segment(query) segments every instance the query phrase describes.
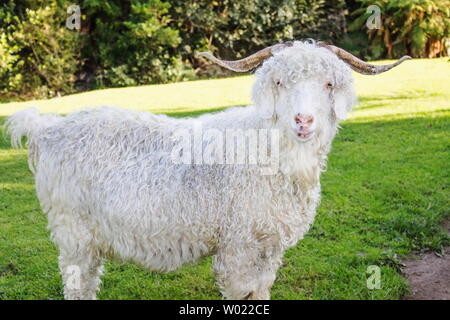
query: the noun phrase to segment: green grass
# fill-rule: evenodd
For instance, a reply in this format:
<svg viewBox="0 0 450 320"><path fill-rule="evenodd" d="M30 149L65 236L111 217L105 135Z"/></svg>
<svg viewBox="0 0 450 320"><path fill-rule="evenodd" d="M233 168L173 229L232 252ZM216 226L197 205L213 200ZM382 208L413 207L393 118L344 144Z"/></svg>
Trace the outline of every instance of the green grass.
<svg viewBox="0 0 450 320"><path fill-rule="evenodd" d="M416 250L441 250L450 240L437 225L449 216L450 146L450 66L446 59L427 60L410 60L388 73L373 77L356 75L356 86L360 103L335 140L329 160L328 170L322 177L323 194L318 216L310 233L294 248L288 251L272 292L273 299L398 299L408 291L408 286L400 271L400 258ZM62 287L57 268L57 251L49 239L45 217L41 212L35 194L32 176L27 167L25 150L13 151L5 139L0 144L0 297L7 299L62 299ZM96 105L116 105L180 116L195 115L233 105L248 104L252 77L244 76L225 79L96 91L44 101L0 104L0 115L5 116L30 105L35 105L43 111L66 113L81 106ZM205 259L200 264L186 266L171 274L155 274L129 264L108 263L99 299L216 299L221 297L214 283L210 259ZM366 270L371 264L381 267L381 290L369 290L366 285Z"/></svg>

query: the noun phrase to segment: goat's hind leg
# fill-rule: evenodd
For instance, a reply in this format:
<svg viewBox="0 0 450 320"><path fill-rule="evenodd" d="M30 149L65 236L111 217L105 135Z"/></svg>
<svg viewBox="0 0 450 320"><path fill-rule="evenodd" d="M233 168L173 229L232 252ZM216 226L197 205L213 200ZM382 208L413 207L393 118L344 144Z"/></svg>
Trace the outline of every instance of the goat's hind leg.
<svg viewBox="0 0 450 320"><path fill-rule="evenodd" d="M103 266L101 260L88 254L79 252L76 256L62 251L61 250L59 258L59 265L62 276L64 287L64 298L67 300L92 300L96 299L96 294L99 288L101 282L100 277L103 272Z"/></svg>
<svg viewBox="0 0 450 320"><path fill-rule="evenodd" d="M63 281L64 287L64 298L68 300L89 300L96 299L96 294L101 283L100 278L103 272L103 260L98 249L94 243L94 237L90 231L83 225L78 222L75 222L69 225L67 224L52 227L52 237L59 248L60 253L59 258L59 266ZM65 223L73 219L64 219Z"/></svg>

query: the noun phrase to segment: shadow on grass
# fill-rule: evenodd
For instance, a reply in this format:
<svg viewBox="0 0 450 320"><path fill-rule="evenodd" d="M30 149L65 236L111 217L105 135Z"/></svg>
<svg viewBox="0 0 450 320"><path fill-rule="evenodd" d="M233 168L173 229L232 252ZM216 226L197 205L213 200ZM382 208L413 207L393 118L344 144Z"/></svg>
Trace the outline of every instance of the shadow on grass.
<svg viewBox="0 0 450 320"><path fill-rule="evenodd" d="M10 139L5 130L5 123L6 117L2 116L4 117L0 117L0 150L3 149L11 149Z"/></svg>
<svg viewBox="0 0 450 320"><path fill-rule="evenodd" d="M197 117L203 114L208 113L215 113L226 109L232 107L230 106L226 106L224 107L219 107L213 108L203 109L192 111L174 111L162 112L160 113L165 114L169 116L178 118L187 117ZM244 105L236 105L233 107L242 107L246 105Z"/></svg>
<svg viewBox="0 0 450 320"><path fill-rule="evenodd" d="M410 94L384 95L371 95L359 96L357 102L357 106L354 110L364 110L376 108L383 107L394 104L396 100L408 100L427 99L441 97L445 97L445 95L440 93L426 92L421 92L420 94L416 92L413 92Z"/></svg>
<svg viewBox="0 0 450 320"><path fill-rule="evenodd" d="M360 97L359 96L359 101L364 102L387 100L414 100L420 98L420 99L424 99L440 97L445 96L445 94L434 92L416 92L414 91L406 95L405 93L393 95L367 95Z"/></svg>

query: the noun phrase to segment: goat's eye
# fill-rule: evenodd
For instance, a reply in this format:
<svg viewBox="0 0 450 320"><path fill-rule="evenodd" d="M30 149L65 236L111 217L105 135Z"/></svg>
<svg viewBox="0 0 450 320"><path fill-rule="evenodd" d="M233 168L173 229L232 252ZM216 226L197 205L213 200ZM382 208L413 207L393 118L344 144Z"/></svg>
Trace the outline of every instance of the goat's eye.
<svg viewBox="0 0 450 320"><path fill-rule="evenodd" d="M333 88L333 84L330 82L329 81L326 85L326 88L330 89Z"/></svg>

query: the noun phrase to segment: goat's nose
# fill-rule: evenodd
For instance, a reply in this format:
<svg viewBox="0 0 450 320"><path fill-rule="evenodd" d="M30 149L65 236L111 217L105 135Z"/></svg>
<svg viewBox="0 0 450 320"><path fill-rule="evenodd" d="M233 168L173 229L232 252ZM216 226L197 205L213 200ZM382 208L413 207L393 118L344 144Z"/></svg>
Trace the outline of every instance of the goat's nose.
<svg viewBox="0 0 450 320"><path fill-rule="evenodd" d="M312 124L314 120L314 117L310 115L308 115L300 114L300 113L295 116L295 122L300 125L303 125L308 126Z"/></svg>

